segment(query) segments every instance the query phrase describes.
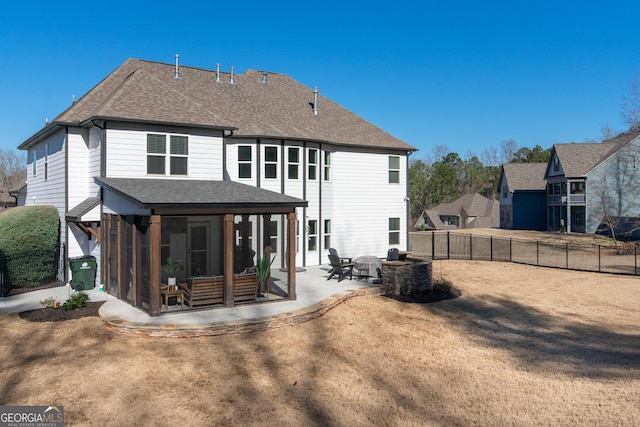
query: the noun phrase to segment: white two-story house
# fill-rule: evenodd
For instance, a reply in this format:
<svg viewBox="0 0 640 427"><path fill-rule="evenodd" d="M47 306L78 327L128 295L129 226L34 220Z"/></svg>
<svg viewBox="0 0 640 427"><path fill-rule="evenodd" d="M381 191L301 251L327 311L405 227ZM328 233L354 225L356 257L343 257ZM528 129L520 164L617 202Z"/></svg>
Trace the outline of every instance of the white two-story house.
<svg viewBox="0 0 640 427"><path fill-rule="evenodd" d="M28 179L26 204L57 206L61 220L61 242L67 249L67 256L94 255L98 262L98 279L110 293L154 315L160 312L160 287L167 275L162 268L168 257L185 263L180 279L202 275L225 275L225 292L229 291L233 273L252 265L268 246L276 257L273 267L288 269L287 297L295 300L295 267L325 264L330 246L346 256L370 255L385 256L389 247L407 247L408 189L408 157L416 149L284 74L249 70L241 74L204 69L129 59L18 148L28 151ZM233 306L232 295L225 295L224 306Z"/></svg>

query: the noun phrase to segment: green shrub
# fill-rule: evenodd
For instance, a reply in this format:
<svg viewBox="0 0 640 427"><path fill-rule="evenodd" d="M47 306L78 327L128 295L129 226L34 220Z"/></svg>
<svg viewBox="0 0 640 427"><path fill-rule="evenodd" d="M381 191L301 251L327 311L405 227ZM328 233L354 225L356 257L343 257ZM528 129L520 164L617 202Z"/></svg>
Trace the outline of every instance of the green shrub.
<svg viewBox="0 0 640 427"><path fill-rule="evenodd" d="M453 283L448 280L443 278L438 278L440 279L435 280L433 284L433 291L437 291L445 293L450 293L452 289L452 284Z"/></svg>
<svg viewBox="0 0 640 427"><path fill-rule="evenodd" d="M12 287L35 287L48 282L57 275L59 247L60 221L57 209L52 206L27 206L10 209L0 214L0 249L4 254L6 262L6 273L8 280Z"/></svg>
<svg viewBox="0 0 640 427"><path fill-rule="evenodd" d="M87 306L86 305L89 300L89 294L82 292L80 292L73 295L66 301L62 305L62 310L71 310Z"/></svg>
<svg viewBox="0 0 640 427"><path fill-rule="evenodd" d="M58 308L60 305L58 301L53 297L49 297L44 300L39 302L46 308Z"/></svg>

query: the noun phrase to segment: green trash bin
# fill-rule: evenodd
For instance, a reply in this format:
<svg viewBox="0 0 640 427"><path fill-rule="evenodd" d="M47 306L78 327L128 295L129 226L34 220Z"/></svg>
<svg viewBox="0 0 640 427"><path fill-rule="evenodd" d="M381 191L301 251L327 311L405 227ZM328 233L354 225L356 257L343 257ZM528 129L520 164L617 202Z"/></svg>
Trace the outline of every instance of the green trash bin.
<svg viewBox="0 0 640 427"><path fill-rule="evenodd" d="M71 287L77 291L94 289L97 266L96 258L90 255L88 256L82 256L73 258L69 258L69 264L72 275L70 283Z"/></svg>

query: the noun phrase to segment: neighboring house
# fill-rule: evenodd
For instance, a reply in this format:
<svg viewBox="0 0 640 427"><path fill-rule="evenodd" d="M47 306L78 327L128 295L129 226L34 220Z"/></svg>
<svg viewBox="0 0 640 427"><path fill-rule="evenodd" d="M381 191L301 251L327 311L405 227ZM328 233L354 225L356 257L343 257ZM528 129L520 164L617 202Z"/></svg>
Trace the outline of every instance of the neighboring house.
<svg viewBox="0 0 640 427"><path fill-rule="evenodd" d="M423 214L414 225L414 229L426 229L433 230L448 229L481 228L495 228L499 227L499 202L493 199L489 199L477 193L473 194L466 194L453 202L441 204L431 209L425 210Z"/></svg>
<svg viewBox="0 0 640 427"><path fill-rule="evenodd" d="M185 262L180 280L197 275L225 275L224 306L233 306L233 273L256 262L252 254L262 255L267 246L276 257L273 267L288 269L287 297L295 299L295 266L326 264L329 246L348 256L386 254L388 247L407 247L407 182L408 156L416 149L283 74L250 70L242 74L229 73L140 60L130 58L70 107L19 147L28 152L27 204L54 205L60 210L62 242L67 246L68 256L93 255L98 259L99 279L110 293L152 314L160 313L160 284L168 278L161 268L169 257Z"/></svg>
<svg viewBox="0 0 640 427"><path fill-rule="evenodd" d="M547 163L506 163L502 165L498 189L500 196L500 228L506 229L533 230L543 231L547 229L546 216L546 183L544 179Z"/></svg>
<svg viewBox="0 0 640 427"><path fill-rule="evenodd" d="M20 187L16 189L9 191L9 194L14 198L16 202L16 206L25 206L26 204L27 188L27 184L25 183Z"/></svg>
<svg viewBox="0 0 640 427"><path fill-rule="evenodd" d="M16 206L16 198L9 192L5 190L1 189L0 190L0 212L1 212L5 210Z"/></svg>
<svg viewBox="0 0 640 427"><path fill-rule="evenodd" d="M568 232L595 233L607 219L618 228L615 233L624 235L634 231L630 226L640 215L640 177L638 173L640 154L640 130L622 134L615 138L598 143L587 143L555 144L546 168L545 179L547 183L547 223L552 230L564 230Z"/></svg>

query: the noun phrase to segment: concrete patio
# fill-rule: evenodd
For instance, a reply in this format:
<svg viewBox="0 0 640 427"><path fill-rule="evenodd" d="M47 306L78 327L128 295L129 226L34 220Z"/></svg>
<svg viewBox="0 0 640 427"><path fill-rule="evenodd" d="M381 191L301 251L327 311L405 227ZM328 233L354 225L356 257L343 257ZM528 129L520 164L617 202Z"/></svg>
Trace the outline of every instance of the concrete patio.
<svg viewBox="0 0 640 427"><path fill-rule="evenodd" d="M189 337L251 332L276 328L301 323L323 315L327 311L354 296L362 295L381 294L380 286L364 280L327 280L329 266L312 266L296 273L297 299L293 301L285 300L266 301L262 303L239 305L232 308L214 308L206 310L173 310L160 316L152 317L142 311L95 288L88 292L92 301L106 301L100 308L100 317L108 326L125 333L159 337ZM64 301L72 292L68 286L43 290L0 299L0 312L16 312L41 308L39 301L51 296ZM274 285L285 288L286 272L273 269L272 274Z"/></svg>

